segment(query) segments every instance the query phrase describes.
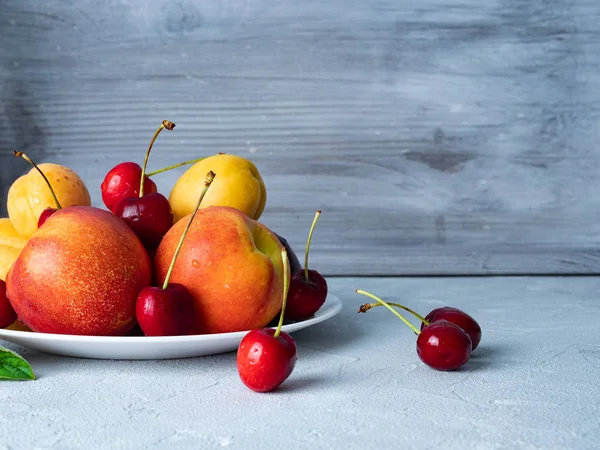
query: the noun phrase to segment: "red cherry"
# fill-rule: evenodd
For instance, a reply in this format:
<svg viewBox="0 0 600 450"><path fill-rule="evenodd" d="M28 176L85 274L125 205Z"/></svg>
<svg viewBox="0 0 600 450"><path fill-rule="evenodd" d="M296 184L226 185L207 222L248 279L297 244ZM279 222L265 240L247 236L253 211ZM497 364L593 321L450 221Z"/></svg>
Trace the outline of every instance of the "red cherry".
<svg viewBox="0 0 600 450"><path fill-rule="evenodd" d="M190 218L179 241L163 284L162 288L149 286L143 289L138 295L136 302L136 317L140 328L146 336L162 336L185 335L190 334L195 329L195 304L194 299L189 291L184 285L176 283L169 283L169 279L185 238L203 198L215 176L212 171L207 174L204 188L201 193L197 206ZM142 200L148 196L132 200ZM161 194L150 194L151 196Z"/></svg>
<svg viewBox="0 0 600 450"><path fill-rule="evenodd" d="M434 369L447 371L455 370L463 366L471 356L472 348L472 343L468 334L456 324L444 320L428 323L420 331L398 312L392 308L392 305L403 309L413 314L422 321L426 320L406 306L395 303L387 303L378 297L363 290L356 290L357 293L367 296L377 301L380 305L384 306L399 318L418 335L416 347L420 360ZM359 313L364 313L378 304L365 304L360 306Z"/></svg>
<svg viewBox="0 0 600 450"><path fill-rule="evenodd" d="M0 328L5 328L12 324L17 319L17 315L15 312L6 295L6 284L4 280L0 280Z"/></svg>
<svg viewBox="0 0 600 450"><path fill-rule="evenodd" d="M123 198L117 203L114 213L124 221L136 234L146 247L156 247L173 224L173 216L170 204L167 198L157 192L139 197L127 197Z"/></svg>
<svg viewBox="0 0 600 450"><path fill-rule="evenodd" d="M141 181L142 168L137 164L133 162L123 162L112 168L106 175L101 185L101 189L102 199L107 208L114 213L116 206L121 199L125 197L139 197L139 192ZM145 175L144 180L144 192L149 194L157 192L156 184L149 178Z"/></svg>
<svg viewBox="0 0 600 450"><path fill-rule="evenodd" d="M326 300L328 289L327 283L325 279L320 273L315 270L308 270L308 257L312 236L317 222L322 211L317 210L309 232L305 253L304 269L294 271L292 279L290 283L285 318L291 321L300 321L305 320L311 317L319 310Z"/></svg>
<svg viewBox="0 0 600 450"><path fill-rule="evenodd" d="M467 333L457 325L447 321L441 320L424 327L418 337L416 346L419 357L425 364L437 370L446 371L450 371L455 370L461 367L469 360L472 350L472 343Z"/></svg>
<svg viewBox="0 0 600 450"><path fill-rule="evenodd" d="M49 217L57 211L57 209L53 208L46 208L41 214L38 220L38 228L40 228L46 221Z"/></svg>
<svg viewBox="0 0 600 450"><path fill-rule="evenodd" d="M267 328L259 330L253 330L246 334L239 344L236 359L238 372L241 380L247 387L256 392L268 392L273 390L283 383L291 374L297 361L297 351L294 339L288 334L280 330L283 324L288 296L289 280L289 261L285 246L281 251L283 267L283 292L282 307L279 317L278 329Z"/></svg>
<svg viewBox="0 0 600 450"><path fill-rule="evenodd" d="M328 291L327 283L324 277L318 272L314 270L308 270L309 280L307 281L305 277L305 271L301 269L294 274L291 280L288 297L288 302L285 314L285 318L291 321L298 321L305 320L313 316L321 307L325 302Z"/></svg>
<svg viewBox="0 0 600 450"><path fill-rule="evenodd" d="M237 366L240 378L247 387L256 392L268 392L273 390L283 383L292 373L297 359L297 351L295 341L289 334L282 332L275 338L276 329L271 328L257 330L253 330L244 336L239 346L237 354Z"/></svg>
<svg viewBox="0 0 600 450"><path fill-rule="evenodd" d="M466 313L454 307L444 306L446 307L437 308L431 311L424 319L431 323L436 322L441 320L445 320L458 326L467 333L471 340L473 351L479 345L482 333L481 328L477 322L470 316ZM425 329L426 323L421 323L421 330Z"/></svg>
<svg viewBox="0 0 600 450"><path fill-rule="evenodd" d="M146 336L168 336L187 335L193 330L195 313L194 299L186 287L177 283L169 283L165 289L158 287L149 286L143 289L139 294L136 301L136 318L141 329Z"/></svg>

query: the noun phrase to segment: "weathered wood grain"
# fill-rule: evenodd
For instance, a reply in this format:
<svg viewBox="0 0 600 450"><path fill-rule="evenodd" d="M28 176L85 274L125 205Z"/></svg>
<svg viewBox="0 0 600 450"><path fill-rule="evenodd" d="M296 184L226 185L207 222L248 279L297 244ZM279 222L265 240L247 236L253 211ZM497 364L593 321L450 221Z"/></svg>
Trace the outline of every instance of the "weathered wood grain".
<svg viewBox="0 0 600 450"><path fill-rule="evenodd" d="M600 186L600 78L596 76L600 63L600 4L594 0L499 1L451 0L345 2L251 0L205 1L64 1L4 0L0 16L0 180L3 211L6 188L25 168L10 157L12 147L25 149L38 159L67 164L82 174L99 206L99 184L106 170L123 159L139 161L157 124L168 118L177 124L175 131L160 137L150 163L153 169L191 157L229 151L253 159L265 178L269 197L263 221L290 240L300 252L315 208L324 210L310 257L315 267L329 274L595 273L600 271L600 204L593 196ZM160 188L166 193L182 170L157 177Z"/></svg>

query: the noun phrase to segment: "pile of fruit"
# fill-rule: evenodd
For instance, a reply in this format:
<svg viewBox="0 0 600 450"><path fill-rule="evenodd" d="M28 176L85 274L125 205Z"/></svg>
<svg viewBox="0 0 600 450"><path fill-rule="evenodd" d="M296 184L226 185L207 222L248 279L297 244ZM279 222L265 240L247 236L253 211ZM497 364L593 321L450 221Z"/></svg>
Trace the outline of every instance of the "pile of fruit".
<svg viewBox="0 0 600 450"><path fill-rule="evenodd" d="M324 305L328 289L326 280L315 270L308 270L308 253L313 232L321 211L317 211L309 231L303 268L287 242L259 221L266 204L266 189L256 166L249 160L229 154L219 154L170 166L147 174L146 167L153 144L162 130L174 130L174 123L164 120L151 140L142 166L132 162L121 162L107 173L100 187L105 209L91 206L89 191L79 176L67 167L48 163L37 166L25 153L13 152L34 167L10 186L7 203L9 218L0 219L0 328L72 335L121 336L132 333L159 336L225 333L249 330L237 349L237 369L243 384L260 393L273 390L289 377L297 361L295 340L281 330L283 323L310 319ZM358 312L365 312L376 306L386 306L418 334L417 353L425 364L437 370L455 370L465 365L481 338L481 329L473 318L456 308L440 308L423 317L401 304L387 303L366 291L356 290L378 302L361 306ZM31 368L16 354L0 347L0 378L33 378ZM158 192L153 175L184 165L191 165L174 185L168 198ZM420 331L392 307L409 311L422 322Z"/></svg>
<svg viewBox="0 0 600 450"><path fill-rule="evenodd" d="M280 330L282 323L309 319L320 309L327 297L327 283L319 273L307 267L310 239L319 215L318 210L309 233L304 269L285 240L259 221L266 204L266 189L256 166L241 156L219 154L178 164L147 174L146 165L155 140L162 130L174 130L175 124L164 120L151 140L142 166L132 162L122 162L109 171L101 185L102 200L107 209L91 206L89 191L81 178L67 167L48 163L37 165L21 151L13 154L28 161L34 168L13 183L9 190L7 204L9 217L0 220L0 327L35 332L74 335L121 336L133 333L149 336L164 336L221 333L265 329L280 317L277 331L270 328L260 336L250 333L240 347L248 346L248 339L271 340L292 349L293 339ZM168 198L158 192L151 176L185 164L192 164L174 185ZM238 356L241 377L250 370L242 367L256 367L256 354L251 365ZM286 368L296 359L294 345Z"/></svg>

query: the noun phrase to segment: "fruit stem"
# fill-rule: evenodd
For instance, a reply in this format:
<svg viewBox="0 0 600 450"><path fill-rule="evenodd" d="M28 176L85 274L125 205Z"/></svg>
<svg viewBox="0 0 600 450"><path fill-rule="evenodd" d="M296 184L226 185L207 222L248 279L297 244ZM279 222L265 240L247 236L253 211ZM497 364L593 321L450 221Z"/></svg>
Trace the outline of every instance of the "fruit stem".
<svg viewBox="0 0 600 450"><path fill-rule="evenodd" d="M146 174L147 177L151 177L157 174L177 168L185 165L192 164L193 164L200 161L204 159L206 159L206 157L201 157L203 158L199 158L182 162L180 163L165 167Z"/></svg>
<svg viewBox="0 0 600 450"><path fill-rule="evenodd" d="M400 308L410 313L426 325L430 325L430 322L413 310L403 305L397 303L391 302L386 302L390 305L395 307ZM375 303L371 304L367 303L360 306L359 313L365 313L372 308L380 306L384 306L379 303Z"/></svg>
<svg viewBox="0 0 600 450"><path fill-rule="evenodd" d="M321 214L321 210L317 210L310 229L307 241L305 252L304 268L305 278L306 282L309 282L308 266L308 262L309 250L312 238L313 233L317 222Z"/></svg>
<svg viewBox="0 0 600 450"><path fill-rule="evenodd" d="M289 289L289 274L288 276L289 269L289 265L287 253L285 246L281 251L282 260L283 266L283 281L284 285L282 306L278 326L274 334L274 338L279 337L283 323Z"/></svg>
<svg viewBox="0 0 600 450"><path fill-rule="evenodd" d="M21 157L31 164L41 175L47 184L50 190L57 207L57 209L62 209L62 208L56 195L48 179L38 166L24 153L19 151L13 151L13 155L17 157Z"/></svg>
<svg viewBox="0 0 600 450"><path fill-rule="evenodd" d="M204 187L198 200L197 205L188 222L181 236L168 270L162 287L163 289L167 289L168 283L170 279L176 260L181 249L186 235L198 210L203 199L210 185L213 181L216 176L214 172L210 171L207 175L204 183Z"/></svg>
<svg viewBox="0 0 600 450"><path fill-rule="evenodd" d="M142 169L140 184L140 193L139 198L143 197L144 191L144 183L147 164L150 152L155 141L158 136L163 129L174 130L175 124L167 120L163 120L160 126L155 133L150 143L147 151L145 157Z"/></svg>
<svg viewBox="0 0 600 450"><path fill-rule="evenodd" d="M398 317L418 335L421 332L403 316L395 310L387 303L378 297L366 291L358 289L354 292L364 295L373 299L380 303L387 308Z"/></svg>

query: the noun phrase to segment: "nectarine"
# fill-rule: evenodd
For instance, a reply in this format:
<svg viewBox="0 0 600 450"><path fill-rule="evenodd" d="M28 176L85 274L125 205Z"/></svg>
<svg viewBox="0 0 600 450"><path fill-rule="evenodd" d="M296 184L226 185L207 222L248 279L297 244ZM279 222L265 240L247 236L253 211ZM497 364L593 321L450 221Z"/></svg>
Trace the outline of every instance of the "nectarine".
<svg viewBox="0 0 600 450"><path fill-rule="evenodd" d="M135 303L138 292L151 282L151 268L149 256L136 236L121 220L110 212L93 207L81 206L72 206L56 211L27 243L7 275L7 295L20 320L33 331L51 333L87 335L123 335L135 326Z"/></svg>
<svg viewBox="0 0 600 450"><path fill-rule="evenodd" d="M280 310L283 291L283 265L281 251L283 247L276 235L263 224L252 219L242 212L232 207L213 206L199 210L189 230L171 274L170 282L183 284L194 297L196 312L195 333L215 333L242 331L266 326ZM158 248L155 259L155 275L159 283L163 283L180 237L189 220L181 220L166 234ZM215 188L213 184L207 195ZM219 179L218 173L214 182Z"/></svg>

